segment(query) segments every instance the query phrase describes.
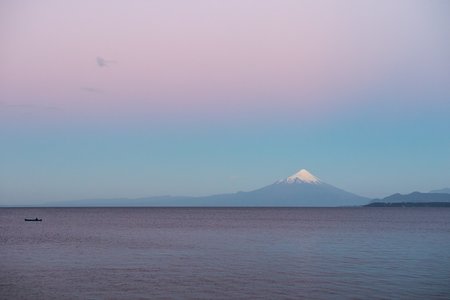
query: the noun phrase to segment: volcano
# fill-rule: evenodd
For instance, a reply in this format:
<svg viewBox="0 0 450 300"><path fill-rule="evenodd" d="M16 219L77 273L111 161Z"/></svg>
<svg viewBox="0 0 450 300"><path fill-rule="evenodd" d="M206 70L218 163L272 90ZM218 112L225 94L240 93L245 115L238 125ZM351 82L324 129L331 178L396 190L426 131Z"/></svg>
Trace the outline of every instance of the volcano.
<svg viewBox="0 0 450 300"><path fill-rule="evenodd" d="M320 179L306 170L302 169L293 175L261 188L247 192L240 192L199 197L181 196L163 196L129 199L125 198L115 199L102 199L82 200L54 203L48 203L48 205L55 206L125 206L192 207L197 206L208 207L327 207L350 206L360 206L368 203L369 199L343 190L324 182Z"/></svg>

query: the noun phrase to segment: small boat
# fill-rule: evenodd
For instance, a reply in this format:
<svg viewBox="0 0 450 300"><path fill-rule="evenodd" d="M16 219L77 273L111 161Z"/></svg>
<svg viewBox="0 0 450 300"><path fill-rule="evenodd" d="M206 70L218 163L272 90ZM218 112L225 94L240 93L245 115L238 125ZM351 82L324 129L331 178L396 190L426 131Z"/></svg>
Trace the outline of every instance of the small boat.
<svg viewBox="0 0 450 300"><path fill-rule="evenodd" d="M42 219L34 218L36 219L29 219L25 218L25 221L42 221Z"/></svg>

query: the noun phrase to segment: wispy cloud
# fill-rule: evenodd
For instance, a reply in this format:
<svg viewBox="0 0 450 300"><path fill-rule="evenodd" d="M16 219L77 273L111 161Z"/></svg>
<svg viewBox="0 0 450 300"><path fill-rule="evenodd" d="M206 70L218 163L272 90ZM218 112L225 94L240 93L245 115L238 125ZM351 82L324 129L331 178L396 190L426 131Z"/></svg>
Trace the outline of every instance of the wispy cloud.
<svg viewBox="0 0 450 300"><path fill-rule="evenodd" d="M59 107L51 105L42 104L9 104L5 102L1 101L0 102L0 109L10 109L29 110L43 110L58 111L62 110Z"/></svg>
<svg viewBox="0 0 450 300"><path fill-rule="evenodd" d="M106 67L110 65L112 63L116 63L116 61L112 60L108 60L101 57L97 57L96 60L98 66L101 67Z"/></svg>
<svg viewBox="0 0 450 300"><path fill-rule="evenodd" d="M84 87L81 87L80 90L85 92L92 93L102 93L103 91L99 89L93 87L89 87L88 86Z"/></svg>

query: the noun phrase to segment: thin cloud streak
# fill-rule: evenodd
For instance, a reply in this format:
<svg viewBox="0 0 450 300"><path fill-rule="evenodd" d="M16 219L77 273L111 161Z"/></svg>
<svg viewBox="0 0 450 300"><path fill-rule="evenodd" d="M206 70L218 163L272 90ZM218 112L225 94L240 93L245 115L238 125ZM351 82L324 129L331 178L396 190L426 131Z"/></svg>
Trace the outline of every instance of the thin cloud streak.
<svg viewBox="0 0 450 300"><path fill-rule="evenodd" d="M81 87L80 90L84 92L93 93L103 93L103 91L99 89L92 87Z"/></svg>
<svg viewBox="0 0 450 300"><path fill-rule="evenodd" d="M97 57L96 60L98 66L101 67L107 67L111 64L116 63L116 61L112 60L107 60L101 57Z"/></svg>
<svg viewBox="0 0 450 300"><path fill-rule="evenodd" d="M27 104L8 104L4 102L0 102L0 109L24 109L43 110L55 110L60 111L61 109L62 108L55 106L51 105L47 105Z"/></svg>

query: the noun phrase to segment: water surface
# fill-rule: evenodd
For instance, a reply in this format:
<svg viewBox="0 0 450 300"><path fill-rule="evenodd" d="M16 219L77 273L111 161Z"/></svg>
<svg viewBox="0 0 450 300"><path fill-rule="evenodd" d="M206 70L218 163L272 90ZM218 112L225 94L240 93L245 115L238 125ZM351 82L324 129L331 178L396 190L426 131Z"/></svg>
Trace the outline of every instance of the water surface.
<svg viewBox="0 0 450 300"><path fill-rule="evenodd" d="M0 212L0 299L105 299L141 298L158 299L256 299L349 299L446 299L450 298L450 209L446 208L2 208ZM43 217L43 222L25 222L24 218Z"/></svg>

